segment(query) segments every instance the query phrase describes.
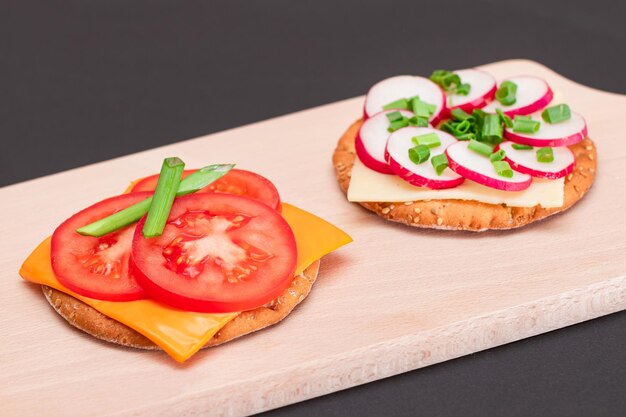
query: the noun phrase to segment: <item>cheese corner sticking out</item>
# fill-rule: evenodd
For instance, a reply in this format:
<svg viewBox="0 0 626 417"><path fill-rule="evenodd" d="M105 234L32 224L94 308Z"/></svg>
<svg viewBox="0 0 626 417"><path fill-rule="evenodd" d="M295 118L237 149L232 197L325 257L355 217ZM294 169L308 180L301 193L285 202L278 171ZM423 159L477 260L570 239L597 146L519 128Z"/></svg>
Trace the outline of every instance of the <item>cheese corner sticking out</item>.
<svg viewBox="0 0 626 417"><path fill-rule="evenodd" d="M22 266L19 273L25 280L57 289L80 300L106 315L144 335L158 345L177 361L182 362L189 358L203 346L226 324L239 313L212 314L182 311L165 306L149 299L126 302L113 302L93 299L77 295L63 286L55 277L50 262L50 237L42 242L26 260ZM293 230L296 240L298 255L296 274L300 273L316 260L350 242L351 238L345 233L331 224L305 211L283 202L282 214Z"/></svg>
<svg viewBox="0 0 626 417"><path fill-rule="evenodd" d="M544 180L535 178L527 190L512 192L493 189L468 180L459 186L450 189L434 190L412 186L397 176L381 174L366 167L356 157L352 172L348 193L348 200L354 202L397 202L441 199L468 200L478 201L490 204L506 204L512 207L532 207L540 204L543 208L562 207L564 200L564 178L556 180Z"/></svg>

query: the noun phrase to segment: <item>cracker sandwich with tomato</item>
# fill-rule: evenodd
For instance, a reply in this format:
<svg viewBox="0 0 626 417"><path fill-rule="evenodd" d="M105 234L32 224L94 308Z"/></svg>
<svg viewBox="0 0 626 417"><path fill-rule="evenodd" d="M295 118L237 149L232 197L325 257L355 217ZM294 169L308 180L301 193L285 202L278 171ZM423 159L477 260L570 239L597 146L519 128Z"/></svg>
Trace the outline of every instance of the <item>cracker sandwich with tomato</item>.
<svg viewBox="0 0 626 417"><path fill-rule="evenodd" d="M233 169L233 165L213 165L197 170L184 170L184 163L178 158L166 158L160 173L132 183L125 193L98 202L71 216L34 250L21 267L20 274L26 281L41 285L46 299L68 323L99 339L125 346L146 349L161 349L181 363L204 347L214 346L274 324L286 317L308 294L317 276L321 257L350 242L351 238L333 225L303 210L281 201L277 189L268 179L249 171Z"/></svg>

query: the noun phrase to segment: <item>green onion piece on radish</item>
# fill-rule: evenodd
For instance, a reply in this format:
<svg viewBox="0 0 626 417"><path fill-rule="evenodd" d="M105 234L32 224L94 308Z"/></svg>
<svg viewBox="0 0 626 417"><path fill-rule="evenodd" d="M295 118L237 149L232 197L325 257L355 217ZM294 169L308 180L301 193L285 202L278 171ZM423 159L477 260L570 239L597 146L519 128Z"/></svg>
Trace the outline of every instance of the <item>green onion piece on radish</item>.
<svg viewBox="0 0 626 417"><path fill-rule="evenodd" d="M147 213L150 208L153 196L146 199L126 208L109 216L91 223L76 230L77 233L87 236L100 237L125 227L138 221ZM181 181L178 188L177 196L180 196L196 192L212 183L226 174L236 165L232 164L216 164L204 167L188 176Z"/></svg>
<svg viewBox="0 0 626 417"><path fill-rule="evenodd" d="M390 125L387 130L391 133L396 131L397 130L405 127L409 125L409 119L405 117L403 117L403 118L396 121L390 123Z"/></svg>
<svg viewBox="0 0 626 417"><path fill-rule="evenodd" d="M520 150L532 150L533 148L534 147L529 145L517 144L516 143L511 145L513 149Z"/></svg>
<svg viewBox="0 0 626 417"><path fill-rule="evenodd" d="M395 101L389 103L383 106L383 110L398 109L410 110L409 109L409 103L407 99L406 98L402 98Z"/></svg>
<svg viewBox="0 0 626 417"><path fill-rule="evenodd" d="M427 110L428 108L429 116L432 116L435 112L437 108L437 106L426 102L422 102L426 106Z"/></svg>
<svg viewBox="0 0 626 417"><path fill-rule="evenodd" d="M415 116L408 119L408 121L411 126L424 127L428 127L429 122L427 117L421 117Z"/></svg>
<svg viewBox="0 0 626 417"><path fill-rule="evenodd" d="M468 133L456 135L454 136L460 141L467 141L476 140L476 136L474 133L470 132Z"/></svg>
<svg viewBox="0 0 626 417"><path fill-rule="evenodd" d="M396 121L400 120L404 117L400 112L396 111L386 114L386 116L390 123Z"/></svg>
<svg viewBox="0 0 626 417"><path fill-rule="evenodd" d="M506 161L497 161L492 163L493 166L497 174L504 177L508 178L512 178L513 176L513 172L508 162Z"/></svg>
<svg viewBox="0 0 626 417"><path fill-rule="evenodd" d="M436 110L436 106L434 105L420 100L418 96L414 96L410 101L411 110L415 113L415 116L419 117L423 117L428 119L431 115L433 115Z"/></svg>
<svg viewBox="0 0 626 417"><path fill-rule="evenodd" d="M464 134L469 132L472 127L472 123L470 119L466 119L458 123L455 127L455 132L460 134Z"/></svg>
<svg viewBox="0 0 626 417"><path fill-rule="evenodd" d="M498 151L491 154L490 157L491 162L495 162L500 161L504 159L506 155L505 151L502 149L498 150Z"/></svg>
<svg viewBox="0 0 626 417"><path fill-rule="evenodd" d="M498 144L503 141L503 128L499 116L495 114L489 114L484 117L481 133L482 140L486 142L494 144Z"/></svg>
<svg viewBox="0 0 626 417"><path fill-rule="evenodd" d="M450 120L449 120L445 122L440 126L440 130L444 131L448 133L454 134L454 133L456 129L455 127L458 122L454 122Z"/></svg>
<svg viewBox="0 0 626 417"><path fill-rule="evenodd" d="M433 148L442 145L438 135L433 132L413 137L412 140L415 145L425 145L429 147L429 148Z"/></svg>
<svg viewBox="0 0 626 417"><path fill-rule="evenodd" d="M521 133L534 133L538 131L540 127L540 122L532 119L528 116L515 116L513 123L513 131Z"/></svg>
<svg viewBox="0 0 626 417"><path fill-rule="evenodd" d="M471 84L463 83L459 75L453 72L446 70L434 70L429 79L439 85L445 92L452 94L465 95L469 94L471 88Z"/></svg>
<svg viewBox="0 0 626 417"><path fill-rule="evenodd" d="M571 117L571 112L569 106L566 104L561 104L546 108L542 113L542 117L545 122L552 124L554 124L569 120Z"/></svg>
<svg viewBox="0 0 626 417"><path fill-rule="evenodd" d="M537 161L543 163L550 163L554 161L554 158L553 151L552 147L543 147L538 149L536 153L537 157Z"/></svg>
<svg viewBox="0 0 626 417"><path fill-rule="evenodd" d="M451 71L443 70L434 70L432 74L429 76L430 80L441 86L443 86L443 81L444 77L451 73L449 72Z"/></svg>
<svg viewBox="0 0 626 417"><path fill-rule="evenodd" d="M504 106L509 106L515 103L516 99L517 85L510 81L505 81L501 83L495 94L496 99Z"/></svg>
<svg viewBox="0 0 626 417"><path fill-rule="evenodd" d="M418 145L412 148L409 148L408 153L409 159L416 164L420 164L426 161L430 158L430 150L428 146L424 145Z"/></svg>
<svg viewBox="0 0 626 417"><path fill-rule="evenodd" d="M513 127L513 123L512 119L508 115L504 114L501 109L497 108L496 111L501 121L507 128L511 128Z"/></svg>
<svg viewBox="0 0 626 417"><path fill-rule="evenodd" d="M456 108L451 110L451 115L455 120L462 121L472 118L472 116L463 110L459 108Z"/></svg>
<svg viewBox="0 0 626 417"><path fill-rule="evenodd" d="M471 85L467 83L461 83L456 89L456 94L459 95L467 96L469 93L471 89Z"/></svg>
<svg viewBox="0 0 626 417"><path fill-rule="evenodd" d="M487 114L487 113L480 109L474 109L472 112L472 116L477 120L482 120Z"/></svg>
<svg viewBox="0 0 626 417"><path fill-rule="evenodd" d="M431 113L430 114L429 108L426 103L423 102L418 99L420 98L416 98L412 100L412 110L415 114L416 118L417 117L429 118Z"/></svg>
<svg viewBox="0 0 626 417"><path fill-rule="evenodd" d="M174 157L164 160L153 197L142 232L144 238L150 238L160 236L163 231L173 203L178 190L185 164L180 158Z"/></svg>
<svg viewBox="0 0 626 417"><path fill-rule="evenodd" d="M468 146L468 148L481 155L488 157L493 153L493 146L490 145L486 143L480 142L476 140L470 140L470 142Z"/></svg>
<svg viewBox="0 0 626 417"><path fill-rule="evenodd" d="M440 155L436 155L431 158L431 162L438 176L440 176L443 172L448 166L449 163L446 154L438 154Z"/></svg>

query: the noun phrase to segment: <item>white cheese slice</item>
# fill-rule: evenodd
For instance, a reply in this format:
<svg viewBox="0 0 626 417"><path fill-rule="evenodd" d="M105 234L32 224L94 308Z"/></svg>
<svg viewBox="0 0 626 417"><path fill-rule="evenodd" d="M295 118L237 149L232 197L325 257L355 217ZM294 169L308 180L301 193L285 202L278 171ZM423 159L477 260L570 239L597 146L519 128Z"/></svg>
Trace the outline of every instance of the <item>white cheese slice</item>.
<svg viewBox="0 0 626 417"><path fill-rule="evenodd" d="M512 207L532 207L540 204L543 208L562 207L564 200L564 178L556 180L547 180L534 178L530 187L522 191L512 192L493 189L468 180L459 186L451 189L433 190L426 188L416 187L407 183L397 176L379 173L368 168L356 157L352 172L351 179L348 191L348 200L354 202L398 202L443 199L464 200L472 200L492 204L505 204Z"/></svg>

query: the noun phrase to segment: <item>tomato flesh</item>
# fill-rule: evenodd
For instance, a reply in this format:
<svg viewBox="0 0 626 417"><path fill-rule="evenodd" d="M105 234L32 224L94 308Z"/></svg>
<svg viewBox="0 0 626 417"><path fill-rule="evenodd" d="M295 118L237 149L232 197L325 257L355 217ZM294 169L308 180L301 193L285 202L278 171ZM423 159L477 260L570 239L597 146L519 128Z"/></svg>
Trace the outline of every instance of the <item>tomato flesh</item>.
<svg viewBox="0 0 626 417"><path fill-rule="evenodd" d="M266 178L258 174L249 171L237 169L232 169L231 171L213 183L198 191L198 193L205 193L214 192L225 193L247 197L261 202L271 207L276 210L280 211L280 198L277 190L273 183ZM158 181L158 174L144 178L136 183L131 190L132 192L147 191L154 191ZM182 178L184 178L196 170L184 170Z"/></svg>
<svg viewBox="0 0 626 417"><path fill-rule="evenodd" d="M212 312L229 312L249 310L263 305L279 296L291 283L296 264L297 253L294 235L288 224L277 212L266 205L245 197L218 193L197 193L176 198L163 233L160 237L148 239L144 238L141 231L145 218L138 224L133 238L131 266L138 281L149 295L159 301L189 311Z"/></svg>
<svg viewBox="0 0 626 417"><path fill-rule="evenodd" d="M57 279L66 287L79 294L87 297L111 301L128 301L145 298L145 293L129 271L129 261L135 226L131 225L127 227L99 238L79 235L75 230L80 227L105 217L149 197L151 192L120 195L101 201L77 213L62 223L53 233L51 243L51 263Z"/></svg>

